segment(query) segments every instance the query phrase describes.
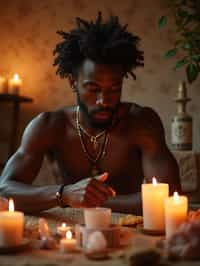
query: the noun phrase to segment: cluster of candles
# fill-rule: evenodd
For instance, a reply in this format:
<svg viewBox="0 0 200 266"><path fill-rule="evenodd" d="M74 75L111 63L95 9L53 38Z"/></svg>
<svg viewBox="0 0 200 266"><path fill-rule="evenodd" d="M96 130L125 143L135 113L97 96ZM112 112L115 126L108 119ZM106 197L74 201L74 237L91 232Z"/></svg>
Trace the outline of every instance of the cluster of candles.
<svg viewBox="0 0 200 266"><path fill-rule="evenodd" d="M13 77L8 80L6 77L0 75L0 93L19 94L20 89L22 85L22 80L19 76L18 74L14 74Z"/></svg>
<svg viewBox="0 0 200 266"><path fill-rule="evenodd" d="M142 184L142 195L143 217L144 229L148 230L157 231L165 231L166 237L167 239L176 231L180 224L184 222L187 218L188 206L188 200L186 196L182 196L178 195L178 192L174 192L174 195L169 197L169 185L165 183L158 183L154 177L152 183L153 184Z"/></svg>
<svg viewBox="0 0 200 266"><path fill-rule="evenodd" d="M180 224L186 220L188 208L188 200L186 196L179 196L176 191L173 196L169 197L169 186L165 183L158 183L154 177L152 184L142 184L142 195L143 215L144 229L156 231L166 231L166 238L169 238L177 229ZM9 201L9 211L0 211L0 246L7 247L20 245L23 239L24 221L24 213L14 210L14 203L11 198ZM101 230L109 227L111 222L111 209L107 208L89 208L84 210L85 226L89 229L96 229ZM77 241L73 236L71 228L64 223L61 226L57 227L57 233L61 236L60 245L60 249L62 252L75 250L77 246Z"/></svg>

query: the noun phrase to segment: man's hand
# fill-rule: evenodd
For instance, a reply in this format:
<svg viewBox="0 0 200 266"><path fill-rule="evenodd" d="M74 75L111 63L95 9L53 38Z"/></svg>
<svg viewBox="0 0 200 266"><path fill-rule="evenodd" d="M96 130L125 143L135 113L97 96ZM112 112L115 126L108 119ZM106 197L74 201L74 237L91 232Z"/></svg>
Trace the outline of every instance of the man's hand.
<svg viewBox="0 0 200 266"><path fill-rule="evenodd" d="M115 191L110 187L103 183L107 180L108 176L108 172L94 178L87 178L80 181L72 185L68 186L65 187L63 195L63 202L73 207L91 207L100 206L107 201L108 198L111 197L115 196Z"/></svg>
<svg viewBox="0 0 200 266"><path fill-rule="evenodd" d="M0 197L0 211L3 211L8 210L8 200L4 198Z"/></svg>

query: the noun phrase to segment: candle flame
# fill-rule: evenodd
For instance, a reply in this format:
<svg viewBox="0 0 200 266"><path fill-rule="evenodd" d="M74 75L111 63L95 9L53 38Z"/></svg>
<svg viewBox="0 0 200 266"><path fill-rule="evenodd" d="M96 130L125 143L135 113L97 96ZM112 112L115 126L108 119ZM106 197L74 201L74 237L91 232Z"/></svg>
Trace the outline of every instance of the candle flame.
<svg viewBox="0 0 200 266"><path fill-rule="evenodd" d="M70 240L71 238L72 240L72 233L69 229L66 233L66 239Z"/></svg>
<svg viewBox="0 0 200 266"><path fill-rule="evenodd" d="M173 197L174 202L177 203L178 203L179 199L179 197L178 192L174 192Z"/></svg>
<svg viewBox="0 0 200 266"><path fill-rule="evenodd" d="M10 199L9 200L9 210L10 212L14 212L14 202L12 198Z"/></svg>
<svg viewBox="0 0 200 266"><path fill-rule="evenodd" d="M62 226L64 229L66 227L66 223L62 223L61 227Z"/></svg>
<svg viewBox="0 0 200 266"><path fill-rule="evenodd" d="M19 79L19 75L18 74L14 74L13 79L13 80L18 81Z"/></svg>
<svg viewBox="0 0 200 266"><path fill-rule="evenodd" d="M156 186L157 185L157 181L155 177L153 177L152 180L153 185Z"/></svg>

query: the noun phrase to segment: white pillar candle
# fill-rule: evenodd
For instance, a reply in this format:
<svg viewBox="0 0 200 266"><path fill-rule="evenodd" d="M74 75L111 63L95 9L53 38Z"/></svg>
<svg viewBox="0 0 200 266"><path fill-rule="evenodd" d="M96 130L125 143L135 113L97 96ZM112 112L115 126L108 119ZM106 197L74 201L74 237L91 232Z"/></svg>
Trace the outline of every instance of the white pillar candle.
<svg viewBox="0 0 200 266"><path fill-rule="evenodd" d="M69 231L71 227L66 225L66 223L62 223L60 227L59 225L57 228L57 235L58 233L61 237L65 237L67 232L68 231Z"/></svg>
<svg viewBox="0 0 200 266"><path fill-rule="evenodd" d="M152 184L142 184L142 199L143 217L144 229L150 230L161 231L165 230L164 205L165 201L169 194L169 188L168 184L164 183L157 183L156 179L154 177L153 180Z"/></svg>
<svg viewBox="0 0 200 266"><path fill-rule="evenodd" d="M165 204L165 213L166 233L166 238L170 238L180 225L182 223L186 220L187 216L188 208L188 200L186 196L179 196L177 192L174 192L174 195L166 199Z"/></svg>
<svg viewBox="0 0 200 266"><path fill-rule="evenodd" d="M111 209L109 208L105 208L98 207L94 208L88 208L84 209L84 218L86 227L90 229L104 229L109 227L111 223Z"/></svg>
<svg viewBox="0 0 200 266"><path fill-rule="evenodd" d="M77 246L77 242L75 238L72 238L72 233L69 229L66 233L66 237L60 240L60 251L64 253L66 252L73 251L75 250Z"/></svg>
<svg viewBox="0 0 200 266"><path fill-rule="evenodd" d="M14 211L14 203L12 199L10 199L9 202L9 211L1 211L0 214L0 246L3 247L7 247L16 246L21 244L23 238L24 222L24 215L22 212Z"/></svg>
<svg viewBox="0 0 200 266"><path fill-rule="evenodd" d="M19 94L19 91L22 85L22 81L18 74L14 74L13 79L12 77L9 81L9 93L12 94Z"/></svg>

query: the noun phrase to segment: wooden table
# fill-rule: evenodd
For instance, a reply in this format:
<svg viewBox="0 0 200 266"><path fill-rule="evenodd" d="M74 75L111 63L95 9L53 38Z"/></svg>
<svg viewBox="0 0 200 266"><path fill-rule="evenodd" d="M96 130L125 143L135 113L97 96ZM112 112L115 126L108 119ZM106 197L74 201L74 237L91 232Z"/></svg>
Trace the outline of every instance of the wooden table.
<svg viewBox="0 0 200 266"><path fill-rule="evenodd" d="M43 250L34 248L30 248L19 253L15 254L8 254L0 255L0 265L3 266L59 266L73 265L71 266L91 266L99 265L110 266L123 266L130 265L130 256L140 253L150 249L155 248L156 243L161 237L155 237L144 235L138 232L134 231L134 235L132 243L129 247L119 249L112 252L109 259L103 260L92 260L87 258L82 252L76 253L63 254L58 251L60 250ZM69 208L65 209L56 208L42 214L41 216L47 218L51 229L55 230L56 226L62 222L73 223L83 223L83 218L82 211L77 209L73 209ZM184 261L176 263L170 262L165 260L163 265L188 266L200 266L200 261L192 262ZM28 216L26 219L26 227L32 227L36 226L38 221L39 217L32 216ZM112 218L112 222L116 223L123 214L113 213Z"/></svg>

